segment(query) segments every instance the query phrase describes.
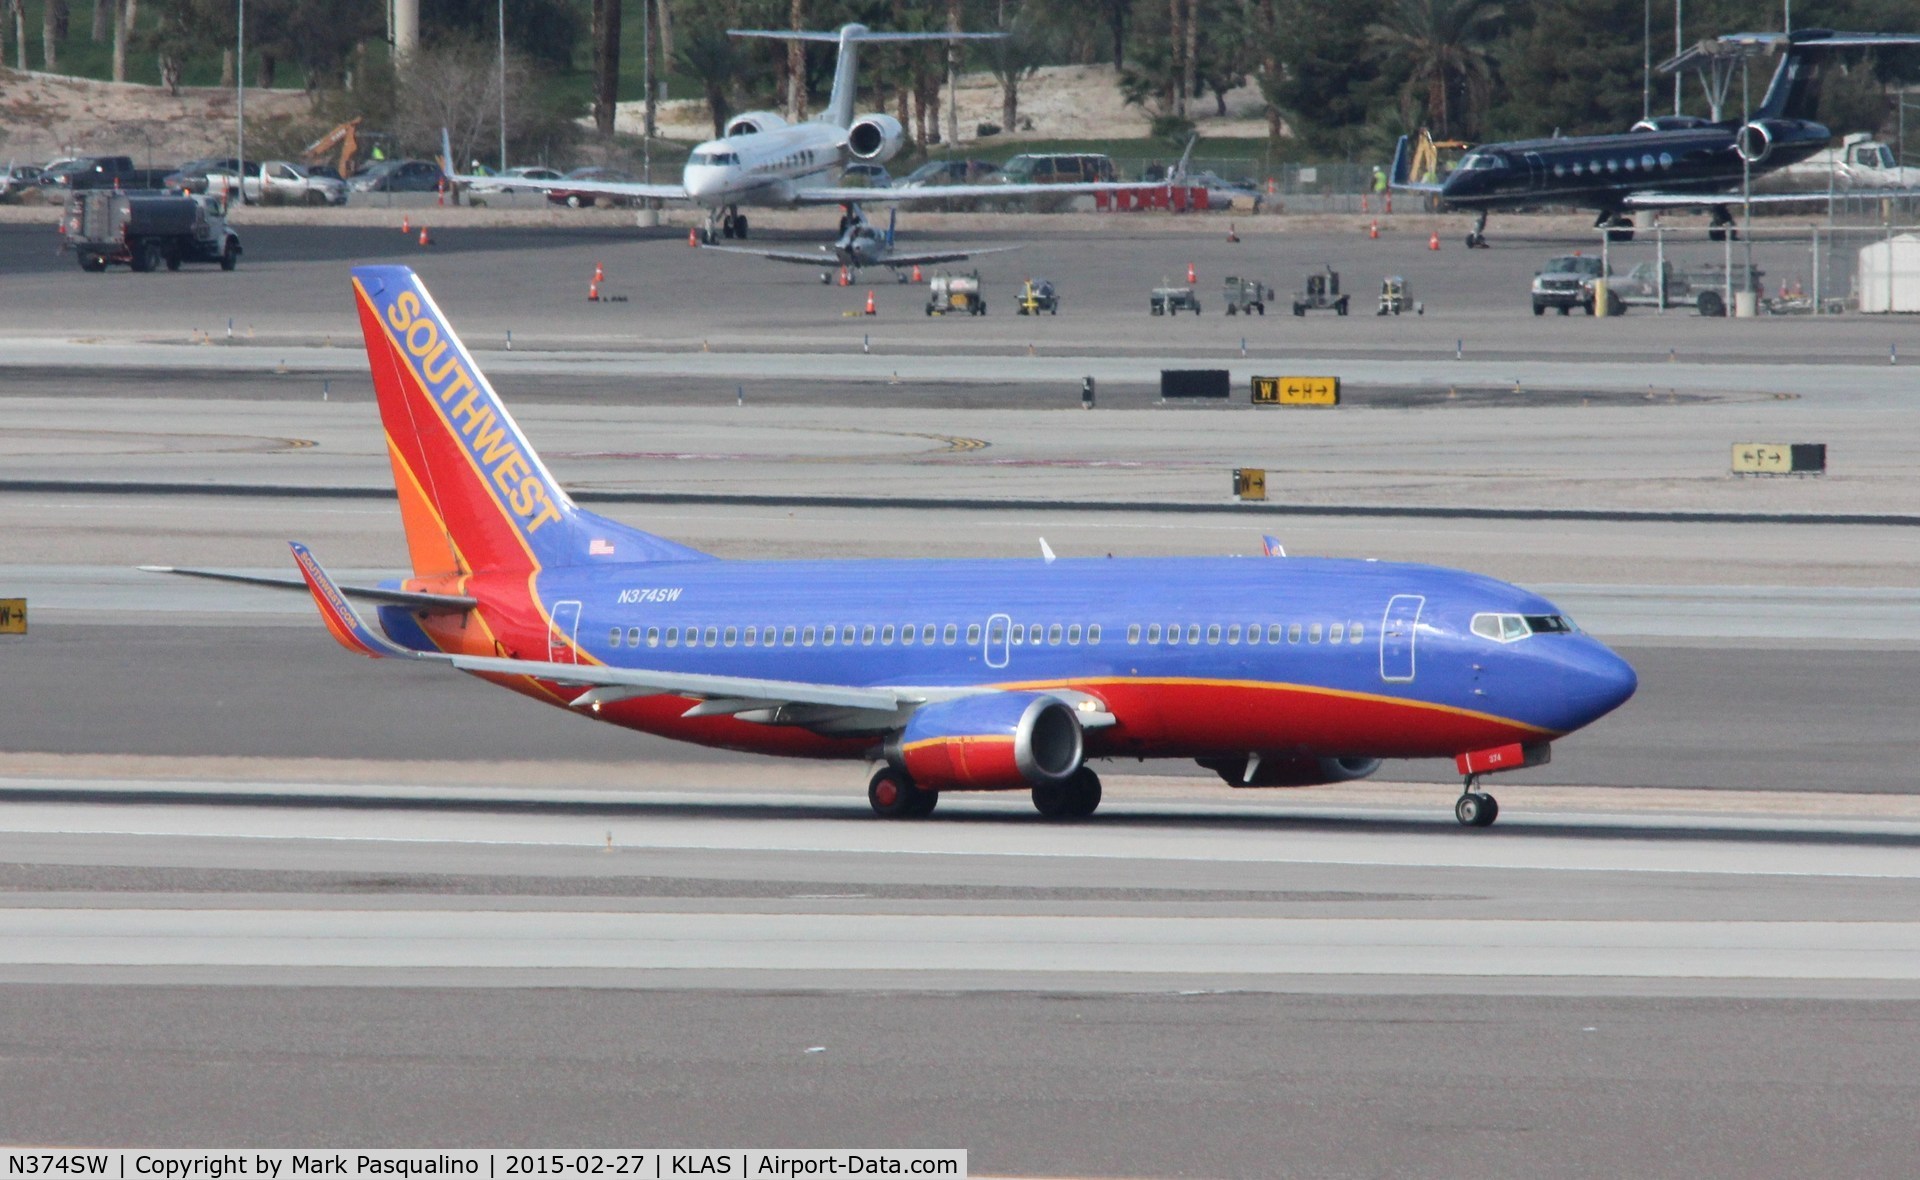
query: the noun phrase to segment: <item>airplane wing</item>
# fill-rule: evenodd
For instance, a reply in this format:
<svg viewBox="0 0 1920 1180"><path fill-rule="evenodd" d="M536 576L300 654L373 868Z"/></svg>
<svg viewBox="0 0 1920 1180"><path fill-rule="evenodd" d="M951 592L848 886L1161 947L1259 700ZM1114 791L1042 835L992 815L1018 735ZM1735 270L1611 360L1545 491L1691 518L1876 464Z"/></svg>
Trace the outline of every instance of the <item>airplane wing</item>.
<svg viewBox="0 0 1920 1180"><path fill-rule="evenodd" d="M1702 208L1717 205L1739 206L1752 205L1803 204L1825 200L1829 194L1823 191L1794 193L1756 193L1744 197L1739 193L1635 193L1627 195L1622 202L1629 208L1653 209ZM1848 189L1836 191L1833 195L1839 200L1912 198L1920 189Z"/></svg>
<svg viewBox="0 0 1920 1180"><path fill-rule="evenodd" d="M472 597L390 589L382 587L340 586L337 591L346 596L388 605L398 605L430 613L463 613L479 605ZM144 572L164 573L280 589L309 589L308 585L300 578L248 575L222 571L148 565L137 567Z"/></svg>
<svg viewBox="0 0 1920 1180"><path fill-rule="evenodd" d="M846 187L801 189L794 198L799 205L816 205L862 203L909 203L955 199L1057 195L1065 196L1109 192L1164 188L1164 182L1087 182L1063 184L982 184L889 188Z"/></svg>
<svg viewBox="0 0 1920 1180"><path fill-rule="evenodd" d="M303 543L289 545L330 634L349 651L376 658L399 658L432 662L473 673L530 677L541 681L586 689L569 703L587 709L639 696L670 695L700 698L685 716L758 714L771 723L805 724L807 706L872 714L876 725L910 712L926 699L894 689L787 681L660 670L418 651L397 645L367 623Z"/></svg>
<svg viewBox="0 0 1920 1180"><path fill-rule="evenodd" d="M565 178L550 180L515 177L508 182L517 189L528 189L546 192L555 191L574 192L595 196L686 201L689 197L683 185ZM497 176L449 173L448 179L454 183L464 185L499 183L501 178Z"/></svg>
<svg viewBox="0 0 1920 1180"><path fill-rule="evenodd" d="M1022 249L1020 245L1010 245L970 249L959 249L915 253L911 252L896 252L878 260L876 264L891 267L911 267L966 260L976 256Z"/></svg>
<svg viewBox="0 0 1920 1180"><path fill-rule="evenodd" d="M699 248L706 250L744 255L775 261L803 265L836 267L840 265L839 257L828 247L819 247L818 252L812 254L796 251L770 251L750 248L704 245Z"/></svg>

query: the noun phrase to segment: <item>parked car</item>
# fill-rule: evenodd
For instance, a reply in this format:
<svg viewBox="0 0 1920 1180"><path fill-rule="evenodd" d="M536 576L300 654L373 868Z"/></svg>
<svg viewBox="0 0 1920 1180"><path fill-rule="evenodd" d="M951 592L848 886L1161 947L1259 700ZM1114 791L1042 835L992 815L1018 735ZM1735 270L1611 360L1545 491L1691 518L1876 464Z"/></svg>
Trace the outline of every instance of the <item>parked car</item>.
<svg viewBox="0 0 1920 1180"><path fill-rule="evenodd" d="M590 192L582 192L565 189L547 190L547 198L549 202L576 208L593 206L603 202L610 205L623 206L632 204L631 199ZM565 173L560 179L565 180L571 179L618 183L638 183L637 178L622 170L598 166L585 166Z"/></svg>
<svg viewBox="0 0 1920 1180"><path fill-rule="evenodd" d="M28 191L36 189L41 170L36 166L8 163L0 172L0 200L13 198Z"/></svg>
<svg viewBox="0 0 1920 1180"><path fill-rule="evenodd" d="M1000 165L992 162L968 159L932 161L923 165L896 183L895 187L924 187L992 182L1001 171Z"/></svg>
<svg viewBox="0 0 1920 1180"><path fill-rule="evenodd" d="M489 194L538 191L534 188L513 184L514 179L551 180L561 179L563 175L559 170L543 166L517 166L508 169L489 180L475 182L467 188L470 194L485 195Z"/></svg>
<svg viewBox="0 0 1920 1180"><path fill-rule="evenodd" d="M243 178L241 189L244 201L249 203L311 205L345 205L349 193L346 184L338 179L313 174L299 164L277 160L266 162Z"/></svg>
<svg viewBox="0 0 1920 1180"><path fill-rule="evenodd" d="M37 182L44 188L57 187L69 190L102 189L116 189L130 191L162 188L164 179L170 170L137 168L129 156L94 156L62 161L55 167L43 171Z"/></svg>
<svg viewBox="0 0 1920 1180"><path fill-rule="evenodd" d="M892 176L883 165L871 163L853 163L846 166L843 172L842 183L852 187L885 188L892 187Z"/></svg>
<svg viewBox="0 0 1920 1180"><path fill-rule="evenodd" d="M163 182L166 189L185 194L219 194L227 190L237 191L241 174L257 172L260 165L255 161L245 161L244 169L234 157L196 159L186 163L165 177Z"/></svg>
<svg viewBox="0 0 1920 1180"><path fill-rule="evenodd" d="M444 181L444 174L438 164L414 158L378 161L354 176L348 183L352 191L373 192L436 192Z"/></svg>
<svg viewBox="0 0 1920 1180"><path fill-rule="evenodd" d="M1533 314L1542 316L1548 308L1556 309L1562 315L1567 315L1575 307L1591 308L1593 300L1590 283L1606 274L1602 259L1596 255L1573 254L1553 257L1533 278L1531 292Z"/></svg>
<svg viewBox="0 0 1920 1180"><path fill-rule="evenodd" d="M1115 181L1115 173L1111 159L1107 155L1095 154L1049 155L1029 154L1010 158L998 179L1010 184L1058 184Z"/></svg>

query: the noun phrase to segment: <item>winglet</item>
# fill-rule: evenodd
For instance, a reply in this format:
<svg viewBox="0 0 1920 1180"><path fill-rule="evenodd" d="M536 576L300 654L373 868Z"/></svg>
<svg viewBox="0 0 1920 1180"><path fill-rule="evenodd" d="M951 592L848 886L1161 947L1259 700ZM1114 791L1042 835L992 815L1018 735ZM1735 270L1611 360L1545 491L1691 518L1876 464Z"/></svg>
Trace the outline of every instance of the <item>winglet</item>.
<svg viewBox="0 0 1920 1180"><path fill-rule="evenodd" d="M304 544L290 541L290 548L330 634L344 647L358 654L374 658L398 657L415 658L420 654L396 645L369 627Z"/></svg>
<svg viewBox="0 0 1920 1180"><path fill-rule="evenodd" d="M1283 545L1279 539L1270 535L1262 535L1264 557L1285 557L1286 555Z"/></svg>
<svg viewBox="0 0 1920 1180"><path fill-rule="evenodd" d="M443 173L449 177L456 177L459 173L454 164L450 143L450 133L444 125L442 131L442 152L441 163Z"/></svg>

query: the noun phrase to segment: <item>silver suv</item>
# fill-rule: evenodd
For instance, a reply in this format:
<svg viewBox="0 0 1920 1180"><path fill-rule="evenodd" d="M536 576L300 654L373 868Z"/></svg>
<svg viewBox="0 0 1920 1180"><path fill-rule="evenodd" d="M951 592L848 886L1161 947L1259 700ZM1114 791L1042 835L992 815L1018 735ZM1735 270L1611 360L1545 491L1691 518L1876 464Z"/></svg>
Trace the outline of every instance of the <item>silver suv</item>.
<svg viewBox="0 0 1920 1180"><path fill-rule="evenodd" d="M1590 283L1607 274L1600 257L1574 254L1551 258L1543 270L1535 274L1532 284L1532 309L1536 316L1543 315L1548 307L1556 308L1561 315L1567 315L1575 307L1589 308L1592 297Z"/></svg>

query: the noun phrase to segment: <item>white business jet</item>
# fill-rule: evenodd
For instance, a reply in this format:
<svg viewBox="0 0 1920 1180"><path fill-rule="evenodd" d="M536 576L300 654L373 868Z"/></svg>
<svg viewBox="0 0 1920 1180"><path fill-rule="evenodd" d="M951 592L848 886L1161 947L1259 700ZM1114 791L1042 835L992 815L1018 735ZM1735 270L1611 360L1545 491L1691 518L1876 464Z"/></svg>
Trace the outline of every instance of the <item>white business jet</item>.
<svg viewBox="0 0 1920 1180"><path fill-rule="evenodd" d="M516 187L626 198L689 202L708 210L703 239L747 238L750 223L741 208L926 201L956 198L1082 193L1142 187L1117 183L1043 184L977 184L894 190L838 186L842 171L850 162L883 163L898 153L906 139L899 120L882 112L854 116L858 44L865 42L988 40L1006 36L1002 33L885 33L854 22L834 32L766 30L728 30L734 36L837 43L839 56L826 112L808 122L792 125L771 111L748 112L732 118L723 137L700 144L689 155L680 185L580 180L515 180ZM491 178L474 175L451 175L455 183L485 183Z"/></svg>

